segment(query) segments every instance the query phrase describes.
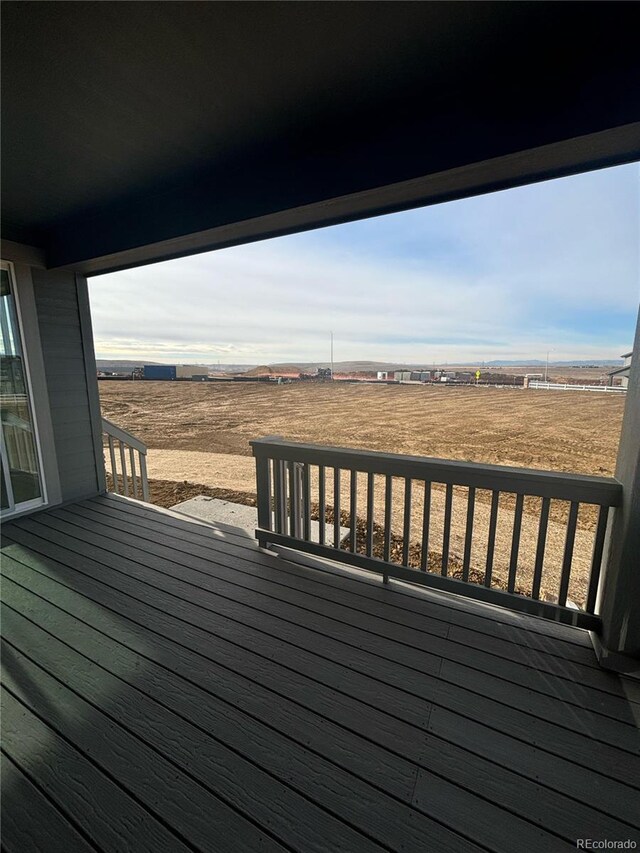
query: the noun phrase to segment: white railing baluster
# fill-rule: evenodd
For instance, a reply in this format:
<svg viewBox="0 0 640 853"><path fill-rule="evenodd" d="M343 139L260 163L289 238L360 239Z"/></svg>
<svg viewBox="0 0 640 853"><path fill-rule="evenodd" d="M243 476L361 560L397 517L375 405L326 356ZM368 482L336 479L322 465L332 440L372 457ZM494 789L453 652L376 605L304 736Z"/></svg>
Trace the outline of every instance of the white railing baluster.
<svg viewBox="0 0 640 853"><path fill-rule="evenodd" d="M115 451L114 446L114 439L112 435L108 435L108 443L110 455L112 479L114 491L116 494L120 494L118 482L117 472Z"/></svg>
<svg viewBox="0 0 640 853"><path fill-rule="evenodd" d="M132 488L133 492L133 496L136 500L138 497L138 489L136 471L134 451L132 447L129 447L129 453L131 469Z"/></svg>
<svg viewBox="0 0 640 853"><path fill-rule="evenodd" d="M123 492L125 496L129 496L129 489L127 468L126 461L125 450L125 446L122 440L120 438L119 443L119 448L121 468L122 477L123 485Z"/></svg>
<svg viewBox="0 0 640 853"><path fill-rule="evenodd" d="M122 494L128 497L130 493L128 469L126 458L128 450L129 462L131 470L131 487L134 498L148 501L150 496L146 462L147 449L146 445L134 436L117 426L107 419L103 418L102 423L103 436L106 436L110 462L114 494ZM121 470L121 484L119 480L119 476L117 468L116 441L118 442L118 454ZM138 453L138 471L136 471L135 453Z"/></svg>
<svg viewBox="0 0 640 853"><path fill-rule="evenodd" d="M146 464L146 453L139 452L140 471L142 488L142 497L143 501L148 502L150 497Z"/></svg>

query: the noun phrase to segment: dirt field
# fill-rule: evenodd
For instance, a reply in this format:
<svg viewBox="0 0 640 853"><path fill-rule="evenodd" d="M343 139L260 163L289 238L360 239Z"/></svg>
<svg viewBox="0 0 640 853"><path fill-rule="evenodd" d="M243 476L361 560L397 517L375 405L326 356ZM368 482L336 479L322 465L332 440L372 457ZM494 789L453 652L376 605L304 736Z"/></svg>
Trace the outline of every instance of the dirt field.
<svg viewBox="0 0 640 853"><path fill-rule="evenodd" d="M157 501L178 501L194 494L192 484L247 496L255 491L255 473L248 443L251 438L275 434L291 440L445 458L601 475L613 474L625 398L590 392L555 392L515 389L344 384L175 383L110 381L99 383L104 415L148 444L149 477L181 485L156 487ZM570 597L580 604L585 598L596 513L590 507L582 507L579 517ZM557 586L562 554L567 505L553 501L543 588L552 601ZM526 498L517 580L524 591L531 582L540 501ZM495 563L498 584L507 572L513 522L513 495L501 495ZM479 571L485 561L490 492L477 492L473 561ZM454 490L451 547L453 562L463 552L466 511L466 489ZM444 489L433 488L431 559L437 561L444 516ZM400 483L395 490L393 525L396 533L402 532L403 503ZM422 498L417 488L412 517L412 539L419 538ZM376 519L383 517L383 482L376 483ZM367 507L363 476L358 484L359 516ZM341 490L342 507L349 509L348 477Z"/></svg>
<svg viewBox="0 0 640 853"><path fill-rule="evenodd" d="M249 439L274 434L293 440L464 460L606 475L613 473L624 403L622 395L493 388L343 384L190 383L108 381L99 384L104 415L141 438L152 448L250 456Z"/></svg>

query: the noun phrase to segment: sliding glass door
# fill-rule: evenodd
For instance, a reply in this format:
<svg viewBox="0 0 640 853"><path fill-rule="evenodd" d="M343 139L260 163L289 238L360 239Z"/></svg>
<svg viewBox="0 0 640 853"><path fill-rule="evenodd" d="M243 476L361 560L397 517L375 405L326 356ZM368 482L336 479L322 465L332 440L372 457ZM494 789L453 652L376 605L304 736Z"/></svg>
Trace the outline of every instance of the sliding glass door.
<svg viewBox="0 0 640 853"><path fill-rule="evenodd" d="M35 508L44 502L44 495L36 431L29 385L29 377L21 339L13 267L3 261L0 267L0 370L1 448L0 503L3 517L21 511Z"/></svg>

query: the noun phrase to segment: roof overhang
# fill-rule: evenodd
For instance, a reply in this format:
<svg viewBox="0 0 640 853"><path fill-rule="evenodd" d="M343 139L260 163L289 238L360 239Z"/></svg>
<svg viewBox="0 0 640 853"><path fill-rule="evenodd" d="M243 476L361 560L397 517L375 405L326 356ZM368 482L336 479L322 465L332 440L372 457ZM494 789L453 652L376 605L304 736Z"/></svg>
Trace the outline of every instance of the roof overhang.
<svg viewBox="0 0 640 853"><path fill-rule="evenodd" d="M40 3L5 2L3 16L3 237L39 247L48 265L95 273L496 190L632 161L640 157L640 55L635 46L638 6L624 3L344 3Z"/></svg>

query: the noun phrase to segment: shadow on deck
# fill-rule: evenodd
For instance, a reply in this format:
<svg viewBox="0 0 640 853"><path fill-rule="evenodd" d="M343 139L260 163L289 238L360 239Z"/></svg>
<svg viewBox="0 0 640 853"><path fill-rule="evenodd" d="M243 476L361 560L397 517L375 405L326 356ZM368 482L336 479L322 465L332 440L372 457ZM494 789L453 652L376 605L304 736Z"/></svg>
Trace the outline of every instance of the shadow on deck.
<svg viewBox="0 0 640 853"><path fill-rule="evenodd" d="M10 851L267 851L518 851L575 849L578 838L640 841L638 822L640 798L639 685L598 668L586 632L434 592L380 581L322 563L318 569L261 551L242 531L205 524L120 497L105 496L15 521L5 527L3 539L3 847Z"/></svg>

